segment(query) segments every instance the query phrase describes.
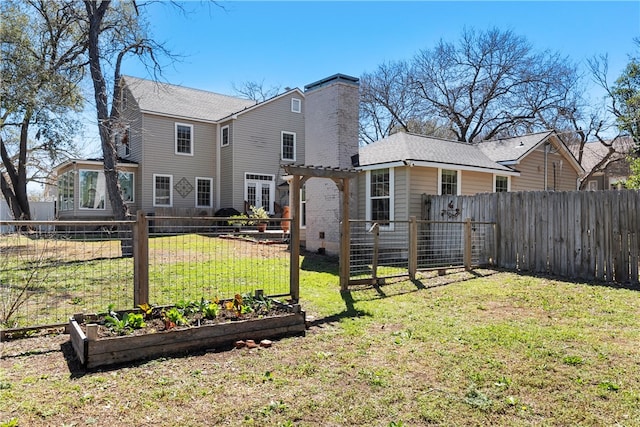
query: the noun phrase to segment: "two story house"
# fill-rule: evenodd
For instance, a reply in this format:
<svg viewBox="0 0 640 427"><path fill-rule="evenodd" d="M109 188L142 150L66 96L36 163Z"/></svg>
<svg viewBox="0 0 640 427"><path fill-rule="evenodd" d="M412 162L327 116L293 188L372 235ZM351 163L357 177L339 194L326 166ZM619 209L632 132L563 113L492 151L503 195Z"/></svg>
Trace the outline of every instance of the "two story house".
<svg viewBox="0 0 640 427"><path fill-rule="evenodd" d="M141 210L151 215L165 207L175 214L212 214L220 208L232 208L240 212L246 211L248 205L263 206L270 214L289 201L282 175L282 163L305 163L304 94L298 89L293 89L265 101L259 102L124 75L121 86L123 119L117 132L116 142L119 158L120 187L132 213ZM105 186L102 162L98 159L70 159L57 167L58 183L58 219L87 219L110 218L112 214Z"/></svg>

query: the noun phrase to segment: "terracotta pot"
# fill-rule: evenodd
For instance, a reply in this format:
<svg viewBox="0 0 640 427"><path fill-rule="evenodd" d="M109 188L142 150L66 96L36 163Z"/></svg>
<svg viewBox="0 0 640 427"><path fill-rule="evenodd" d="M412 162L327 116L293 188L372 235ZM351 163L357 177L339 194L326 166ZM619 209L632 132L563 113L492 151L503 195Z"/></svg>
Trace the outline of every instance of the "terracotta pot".
<svg viewBox="0 0 640 427"><path fill-rule="evenodd" d="M285 219L289 219L290 217L290 210L289 206L285 206L283 207L282 218ZM290 227L290 221L281 221L281 229L286 233L289 231Z"/></svg>

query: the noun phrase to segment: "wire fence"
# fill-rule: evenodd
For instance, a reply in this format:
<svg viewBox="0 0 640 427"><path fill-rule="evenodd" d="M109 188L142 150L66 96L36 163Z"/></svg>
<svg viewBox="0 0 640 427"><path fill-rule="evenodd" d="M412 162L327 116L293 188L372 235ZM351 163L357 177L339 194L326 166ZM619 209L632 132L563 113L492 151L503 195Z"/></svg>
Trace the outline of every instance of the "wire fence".
<svg viewBox="0 0 640 427"><path fill-rule="evenodd" d="M381 278L411 275L412 265L417 270L423 270L491 265L495 263L496 243L495 223L475 222L415 221L412 228L412 221L393 221L380 224L363 220L351 220L350 225L351 238L349 262L349 278L351 282L367 281Z"/></svg>
<svg viewBox="0 0 640 427"><path fill-rule="evenodd" d="M142 234L136 232L136 221L60 221L36 222L0 221L0 330L37 327L65 323L72 314L104 312L110 307L117 309L129 309L135 306L136 294L141 286L147 288L149 304L166 305L202 299L226 299L260 289L268 296L282 296L290 294L290 257L287 234L282 231L279 220L271 223L264 233L250 226L230 226L227 218L175 218L161 217L150 221ZM142 285L138 272L143 267L147 274Z"/></svg>

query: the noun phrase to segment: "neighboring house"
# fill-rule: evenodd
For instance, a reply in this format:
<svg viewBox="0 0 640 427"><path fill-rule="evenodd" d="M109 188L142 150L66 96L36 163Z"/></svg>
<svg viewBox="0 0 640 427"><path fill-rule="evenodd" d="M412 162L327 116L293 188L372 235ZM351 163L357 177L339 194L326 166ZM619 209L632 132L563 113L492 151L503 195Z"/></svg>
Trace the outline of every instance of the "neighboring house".
<svg viewBox="0 0 640 427"><path fill-rule="evenodd" d="M422 216L422 194L443 195L470 195L478 193L502 191L553 190L561 191L576 190L579 178L584 172L573 156L552 130L513 138L487 141L477 144L470 144L406 133L397 133L379 141L360 148L356 167L364 172L358 184L359 217L374 220L406 220L411 216Z"/></svg>
<svg viewBox="0 0 640 427"><path fill-rule="evenodd" d="M271 214L288 201L287 187L283 185L281 163L305 163L304 94L296 88L261 103L205 91L125 76L121 83L123 118L116 139L119 160L120 184L131 213L142 210L151 215L162 209L179 214L212 214L221 208L232 208L243 213L251 205L262 206ZM112 214L106 190L101 161L72 159L57 167L58 183L58 215L59 219L110 218Z"/></svg>
<svg viewBox="0 0 640 427"><path fill-rule="evenodd" d="M634 143L631 137L620 137L611 141L607 141L607 144L611 144L615 151L602 165L600 164L607 155L609 151L609 147L597 141L587 143L583 146L582 161L581 163L586 173L585 182L582 188L591 191L612 189L612 190L624 188L625 183L630 174L630 169L627 157L634 147ZM579 146L575 144L572 148L577 157Z"/></svg>

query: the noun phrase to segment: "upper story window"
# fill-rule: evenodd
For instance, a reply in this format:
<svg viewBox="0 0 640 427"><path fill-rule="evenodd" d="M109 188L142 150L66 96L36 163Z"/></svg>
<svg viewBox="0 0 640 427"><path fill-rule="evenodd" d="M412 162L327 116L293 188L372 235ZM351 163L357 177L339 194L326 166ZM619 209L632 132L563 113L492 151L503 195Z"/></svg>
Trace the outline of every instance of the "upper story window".
<svg viewBox="0 0 640 427"><path fill-rule="evenodd" d="M508 192L509 190L509 177L505 176L495 176L495 192Z"/></svg>
<svg viewBox="0 0 640 427"><path fill-rule="evenodd" d="M221 142L221 146L228 146L230 143L229 126L225 126L221 128L221 134L220 138Z"/></svg>
<svg viewBox="0 0 640 427"><path fill-rule="evenodd" d="M291 101L291 111L295 113L301 113L301 100L297 98L292 98Z"/></svg>
<svg viewBox="0 0 640 427"><path fill-rule="evenodd" d="M120 132L116 134L116 145L121 147L121 152L123 157L129 157L131 153L130 146L130 128L127 126L125 130Z"/></svg>
<svg viewBox="0 0 640 427"><path fill-rule="evenodd" d="M193 155L193 126L191 125L176 123L175 128L175 153L183 155Z"/></svg>
<svg viewBox="0 0 640 427"><path fill-rule="evenodd" d="M296 161L296 134L291 132L285 132L283 131L281 135L281 160L288 161Z"/></svg>
<svg viewBox="0 0 640 427"><path fill-rule="evenodd" d="M366 177L366 196L367 200L366 213L367 219L378 223L382 229L391 229L392 225L390 223L394 218L393 210L394 210L393 192L394 180L394 170L390 168L386 168L368 171Z"/></svg>
<svg viewBox="0 0 640 427"><path fill-rule="evenodd" d="M457 195L459 192L459 186L458 171L454 170L450 170L442 169L440 175L440 195Z"/></svg>

